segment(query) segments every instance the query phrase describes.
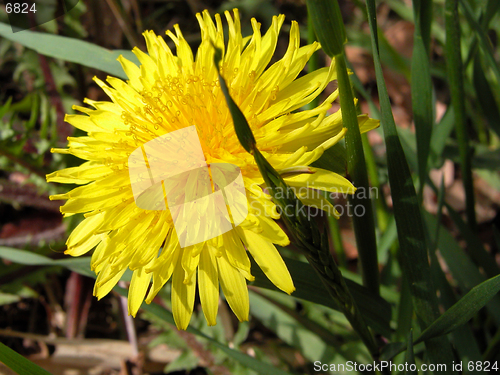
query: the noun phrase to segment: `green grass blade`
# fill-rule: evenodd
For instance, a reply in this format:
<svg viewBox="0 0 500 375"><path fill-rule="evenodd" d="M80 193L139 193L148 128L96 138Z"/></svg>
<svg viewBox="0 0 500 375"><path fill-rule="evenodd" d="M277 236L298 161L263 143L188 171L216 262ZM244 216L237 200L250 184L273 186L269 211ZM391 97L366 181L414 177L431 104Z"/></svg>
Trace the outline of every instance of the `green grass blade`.
<svg viewBox="0 0 500 375"><path fill-rule="evenodd" d="M445 52L452 107L455 115L455 129L459 146L460 154L460 164L465 192L466 198L466 213L469 226L475 231L477 225L475 211L475 201L473 187L471 161L471 157L466 126L465 95L463 76L463 68L461 52L460 29L458 10L458 0L446 0L445 5L445 21L446 35Z"/></svg>
<svg viewBox="0 0 500 375"><path fill-rule="evenodd" d="M0 36L18 43L43 55L76 63L103 71L119 78L127 78L120 64L116 59L121 55L138 65L139 61L131 51L121 50L109 50L91 43L76 39L62 36L39 32L35 32L26 30L22 32L14 33L9 25L0 22Z"/></svg>
<svg viewBox="0 0 500 375"><path fill-rule="evenodd" d="M405 355L405 361L408 370L405 371L405 374L412 375L417 375L418 371L416 370L414 354L413 347L413 335L412 330L409 331L407 342L407 347Z"/></svg>
<svg viewBox="0 0 500 375"><path fill-rule="evenodd" d="M0 118L1 120L4 116L9 110L11 105L12 99L12 97L9 97L5 103L0 107Z"/></svg>
<svg viewBox="0 0 500 375"><path fill-rule="evenodd" d="M480 272L478 268L446 229L440 232L438 240L438 246L440 253L444 260L459 289L465 293L467 291L486 280L485 276ZM486 307L497 325L500 325L500 295L494 297ZM433 232L437 224L435 216L425 212L425 222L428 228L429 232Z"/></svg>
<svg viewBox="0 0 500 375"><path fill-rule="evenodd" d="M0 247L0 259L5 259L15 263L30 266L58 266L65 267L73 271L89 277L96 277L94 272L90 268L90 257L79 257L77 258L69 257L61 259L52 259L48 257L28 251L19 249L4 247Z"/></svg>
<svg viewBox="0 0 500 375"><path fill-rule="evenodd" d="M250 291L249 295L250 301L251 314L286 343L291 346L297 348L304 357L311 362L318 361L325 363L339 363L336 361L346 362L346 359L342 358L337 347L341 347L338 337L328 333L336 343L331 342L331 340L327 341L317 333L324 331L324 327L319 326L313 322L302 319L302 322L294 316L294 312L281 305L274 297L267 293L263 295ZM368 356L365 355L365 359L369 360ZM314 331L307 328L314 328ZM363 353L368 354L365 350Z"/></svg>
<svg viewBox="0 0 500 375"><path fill-rule="evenodd" d="M370 143L366 134L362 134L361 136L368 174L370 181L370 185L374 188L377 193L375 199L374 197L377 222L377 228L383 233L385 232L389 221L389 216L383 194L379 194L381 188L379 180L378 171L373 151L371 147ZM381 245L379 240L378 247L378 254L381 253L380 249ZM378 261L383 264L383 263L379 254Z"/></svg>
<svg viewBox="0 0 500 375"><path fill-rule="evenodd" d="M335 56L342 54L344 50L344 45L347 39L344 25L339 5L337 0L308 0L306 1L309 18L312 22L315 33L322 47L326 54L333 58Z"/></svg>
<svg viewBox="0 0 500 375"><path fill-rule="evenodd" d="M500 2L497 0L488 0L486 7L486 9L483 16L482 25L484 29L486 29L493 18L500 10Z"/></svg>
<svg viewBox="0 0 500 375"><path fill-rule="evenodd" d="M453 330L466 323L500 291L500 275L486 281L475 287L422 332L418 339L414 342L417 343L452 332Z"/></svg>
<svg viewBox="0 0 500 375"><path fill-rule="evenodd" d="M491 129L500 137L500 112L493 92L489 82L485 75L483 67L481 63L481 59L477 54L473 62L473 84L477 98L477 102L487 121Z"/></svg>
<svg viewBox="0 0 500 375"><path fill-rule="evenodd" d="M430 37L430 20L429 18L432 14L432 1L424 0L415 0L413 4L415 19L414 46L412 55L411 74L411 90L413 115L416 133L420 188L419 191L419 200L421 201L427 173L427 162L429 157L431 136L434 122L434 117L432 99L432 85L430 67L430 60L428 52Z"/></svg>
<svg viewBox="0 0 500 375"><path fill-rule="evenodd" d="M489 0L485 8L485 11L480 13L480 25L482 30L487 31L490 23L493 18L500 9L500 2L497 0ZM470 46L464 66L467 68L470 62L476 57L478 44L478 39L476 34L473 38L469 45ZM478 27L478 24L473 27ZM500 84L500 82L497 83Z"/></svg>
<svg viewBox="0 0 500 375"><path fill-rule="evenodd" d="M313 44L316 40L316 35L315 35L313 22L311 18L311 13L308 13L307 28L307 40L308 44ZM307 64L308 73L314 72L315 70L319 69L319 55L318 50L311 55ZM320 103L320 98L319 96L315 98L314 97L313 101L306 106L309 110L317 107Z"/></svg>
<svg viewBox="0 0 500 375"><path fill-rule="evenodd" d="M341 311L340 307L333 302L318 276L309 264L285 257L283 257L285 262L294 282L296 289L292 296L298 298L335 309ZM381 297L373 294L366 288L348 278L344 277L346 284L350 291L366 322L376 331L385 335L390 335L391 305ZM275 291L279 290L268 279L259 267L253 265L251 270L256 279L249 284L251 285Z"/></svg>
<svg viewBox="0 0 500 375"><path fill-rule="evenodd" d="M464 221L460 215L447 203L444 200L443 203L447 210L449 215L457 227L462 236L466 241L469 251L469 256L478 266L482 267L489 278L496 276L500 273L500 269L492 256L488 253L480 239ZM433 180L428 179L428 183L435 193L438 197L440 193L432 181ZM432 215L426 213L426 223L429 219L433 221ZM447 236L453 241L452 237L448 232ZM448 248L448 245L441 245ZM454 248L459 246L451 246Z"/></svg>
<svg viewBox="0 0 500 375"><path fill-rule="evenodd" d="M428 262L427 246L425 242L425 234L417 197L409 169L392 114L389 98L383 76L379 53L375 4L375 0L367 0L366 4L371 34L375 69L377 80L381 110L381 121L383 128L387 151L388 170L400 246L403 270L408 277L414 306L422 329L431 324L439 315L437 304L436 290L430 278L430 268ZM425 342L431 361L435 363L448 363L450 368L453 360L451 348L448 341L444 338Z"/></svg>
<svg viewBox="0 0 500 375"><path fill-rule="evenodd" d="M255 371L259 374L278 375L291 375L287 372L279 369L270 364L261 361L237 350L229 348L227 345L223 344L195 328L189 325L186 331L195 335L200 338L204 339L209 343L226 353L226 354L246 367ZM145 311L154 315L158 318L174 326L175 324L172 313L164 308L156 304L143 304L141 308ZM113 290L122 296L127 297L128 293L126 289L116 286Z"/></svg>
<svg viewBox="0 0 500 375"><path fill-rule="evenodd" d="M17 263L28 265L57 265L66 266L70 268L84 261L90 271L90 258L75 258L56 260L26 251L15 249L0 247L0 258L7 259ZM279 375L288 375L290 374L233 349L217 341L198 330L190 326L187 331L205 339L245 366L254 370L260 374ZM28 362L32 365L38 367L23 357L14 352L14 354L5 351L0 343L0 360L7 365L22 375L51 375L47 372L37 372L37 368L31 369L26 362ZM145 311L152 313L161 319L175 325L172 313L157 305L151 305L143 304L142 307ZM127 290L117 286L113 289L121 295L126 297L128 293ZM94 272L84 272L85 275L96 277ZM19 359L15 355L22 358L24 362ZM5 359L7 353L9 358ZM79 268L74 271L78 272Z"/></svg>
<svg viewBox="0 0 500 375"><path fill-rule="evenodd" d="M348 173L358 190L349 200L354 207L359 206L364 207L364 215L354 215L352 219L356 240L363 278L363 284L369 288L374 294L379 294L379 272L378 265L377 248L373 210L369 192L370 188L367 169L355 107L351 84L348 77L346 63L344 53L335 57L343 124L348 129L345 137L347 149Z"/></svg>
<svg viewBox="0 0 500 375"><path fill-rule="evenodd" d="M458 353L460 358L467 358L473 361L477 361L481 360L481 353L471 328L469 325L462 325L452 332L452 341ZM457 301L455 294L439 264L435 253L431 253L432 259L432 272L434 280L440 291L440 301L446 309L451 308ZM472 374L476 372L468 372ZM436 242L437 237L433 242Z"/></svg>
<svg viewBox="0 0 500 375"><path fill-rule="evenodd" d="M448 107L448 108L441 120L436 126L432 134L431 139L430 151L431 153L431 167L440 167L442 164L442 157L443 151L446 145L446 142L452 132L454 125L454 113L452 109Z"/></svg>
<svg viewBox="0 0 500 375"><path fill-rule="evenodd" d="M349 176L358 190L349 200L353 206L361 206L364 210L364 216L353 215L353 224L363 279L363 284L369 288L373 293L378 294L380 281L378 265L374 217L371 200L368 194L369 188L367 170L351 85L349 79L344 50L344 45L346 41L345 29L337 0L308 0L307 5L309 13L309 18L313 24L315 32L323 49L335 62L343 126L347 128L347 132L345 136L347 153L347 168Z"/></svg>
<svg viewBox="0 0 500 375"><path fill-rule="evenodd" d="M320 304L337 310L341 310L331 299L316 273L309 264L288 258L283 257L297 290L293 293L293 297L300 298L310 302ZM391 305L381 297L374 295L367 289L356 282L346 278L346 283L354 298L359 305L360 311L370 326L378 332L387 336L390 334ZM90 257L54 259L24 250L0 247L0 259L5 259L18 264L33 266L60 266L68 268L83 275L95 278L95 273L90 270ZM252 272L256 279L250 284L259 287L275 291L279 289L267 278L262 270L252 261ZM130 281L125 273L123 280Z"/></svg>
<svg viewBox="0 0 500 375"><path fill-rule="evenodd" d="M0 246L0 258L7 259L15 263L26 265L52 265L53 260L45 256L24 250Z"/></svg>
<svg viewBox="0 0 500 375"><path fill-rule="evenodd" d="M479 46L485 57L485 61L490 69L493 71L497 84L500 84L500 68L498 63L495 59L492 44L486 32L481 26L475 19L474 14L470 6L466 1L460 0L460 5L464 12L464 14L470 26L475 32L478 39ZM453 0L453 2L458 2L459 0ZM457 23L459 20L457 16L456 21Z"/></svg>
<svg viewBox="0 0 500 375"><path fill-rule="evenodd" d="M400 340L404 340L405 334L410 330L412 326L413 306L408 282L406 277L403 275L401 283L401 287L400 298L398 306L398 310L397 325L396 331L394 335L395 341Z"/></svg>
<svg viewBox="0 0 500 375"><path fill-rule="evenodd" d="M0 342L0 361L15 372L20 375L51 375L50 373L32 362Z"/></svg>
<svg viewBox="0 0 500 375"><path fill-rule="evenodd" d="M500 273L500 269L495 260L486 250L478 236L466 224L461 217L450 205L445 202L445 206L447 209L450 216L468 245L469 251L469 255L475 264L483 268L486 274L490 278Z"/></svg>
<svg viewBox="0 0 500 375"><path fill-rule="evenodd" d="M438 196L438 206L434 238L432 238L433 245L430 252L432 277L440 292L440 302L447 309L454 305L457 301L455 294L445 275L437 258L436 253L438 246L441 229L441 223L442 213L445 201L445 197L444 176L442 176L441 184ZM474 361L482 360L479 348L470 327L465 325L456 329L452 334L452 340L457 351L461 358L467 358ZM430 228L428 228L429 236L430 238Z"/></svg>
<svg viewBox="0 0 500 375"><path fill-rule="evenodd" d="M333 248L337 257L337 262L340 267L346 267L346 259L345 250L343 244L342 236L339 223L335 217L329 216L328 221Z"/></svg>
<svg viewBox="0 0 500 375"><path fill-rule="evenodd" d="M344 176L346 175L347 159L347 155L345 147L342 144L338 143L328 149L324 151L323 155L317 160L311 164L311 166L328 170L339 174Z"/></svg>

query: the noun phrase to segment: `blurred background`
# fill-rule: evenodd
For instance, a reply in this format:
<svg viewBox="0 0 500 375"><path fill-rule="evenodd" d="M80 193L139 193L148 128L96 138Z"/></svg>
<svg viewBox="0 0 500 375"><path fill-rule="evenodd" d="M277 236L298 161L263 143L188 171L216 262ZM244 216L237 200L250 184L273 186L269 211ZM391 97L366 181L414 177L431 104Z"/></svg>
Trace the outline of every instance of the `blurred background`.
<svg viewBox="0 0 500 375"><path fill-rule="evenodd" d="M98 302L92 295L94 279L56 264L48 266L31 260L22 264L0 259L0 341L55 374L245 374L253 373L219 349L200 340L191 333L178 331L171 325L149 313L141 312L136 319L128 318L124 298L112 293ZM78 165L81 161L70 155L50 154L51 147L65 147L67 137L81 134L64 121L65 113L74 113L72 105L82 105L84 99L109 100L92 80L93 75L105 80L106 74L78 64L47 57L0 36L0 249L24 249L55 259L63 259L67 234L82 220L79 214L63 220L59 212L60 201L49 201L48 195L68 191L70 187L46 183L45 174L59 169ZM222 301L217 327L207 328L198 305L191 324L217 340L263 361L293 373L315 374L313 362L321 359L325 362L367 359L346 320L338 312L276 293L251 287L251 321L240 324ZM251 34L250 19L254 16L266 31L274 15L286 14L275 58L282 57L288 43L287 33L291 20L299 21L303 44L315 39L309 30L305 0L247 0L225 1L195 0L82 0L66 15L37 27L36 31L84 40L108 49L131 50L135 45L144 50L143 30L152 30L161 35L178 23L187 41L196 49L201 37L195 15L207 8L211 14L237 8L241 11L243 36ZM469 136L474 150L473 165L479 240L498 263L500 187L499 123L498 98L473 68L465 71ZM380 31L382 63L395 119L409 152L416 152L410 86L410 67L414 28L411 0L383 0L377 8ZM465 211L465 195L458 167L458 148L448 110L449 96L443 56L444 24L441 7L443 1L436 1L431 48L436 122L442 125L443 141L433 145L430 177L438 187L443 180L446 201L458 214ZM361 91L358 104L359 112L376 116L371 110L378 102L364 1L359 0L340 0L348 35L347 57L355 72L356 88ZM394 268L394 250L397 246L394 222L379 214L379 261L382 272L383 296L397 309L400 271ZM370 178L381 189L375 203L389 213L391 205L383 140L379 129L369 133L365 141L371 146L371 156L377 168L371 171ZM338 222L331 221L335 255L345 271L357 273L357 251L350 220L345 216ZM448 240L465 248L464 238L445 210L442 215ZM424 208L433 215L438 211L438 197L429 187L424 192ZM500 29L497 15L487 31L498 59L497 41ZM328 66L330 60L319 50L312 67ZM169 285L160 293L159 302L169 308ZM5 7L0 5L0 22L8 23ZM291 248L285 254L298 259ZM0 373L10 373L0 363ZM325 95L336 87L331 85Z"/></svg>

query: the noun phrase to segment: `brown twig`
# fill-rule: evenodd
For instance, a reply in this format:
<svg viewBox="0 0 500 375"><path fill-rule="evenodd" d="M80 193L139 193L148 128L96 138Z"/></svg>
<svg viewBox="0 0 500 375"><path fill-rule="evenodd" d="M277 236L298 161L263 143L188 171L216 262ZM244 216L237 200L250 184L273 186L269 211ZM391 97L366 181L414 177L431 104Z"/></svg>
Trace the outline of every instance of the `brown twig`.
<svg viewBox="0 0 500 375"><path fill-rule="evenodd" d="M65 306L67 313L65 335L67 339L79 338L83 338L92 299L92 294L88 284L89 279L75 272L72 272L66 284L65 298Z"/></svg>
<svg viewBox="0 0 500 375"><path fill-rule="evenodd" d="M56 109L56 118L58 134L61 141L66 141L66 138L72 134L73 128L68 124L64 123L65 111L59 93L58 93L56 85L46 57L40 54L38 54L39 61L42 71L46 85L47 92L49 96L51 103Z"/></svg>
<svg viewBox="0 0 500 375"><path fill-rule="evenodd" d="M120 296L120 304L122 309L125 326L127 333L127 337L130 344L131 345L134 358L137 358L139 354L137 335L133 319L128 313L128 305L126 297ZM127 289L126 283L120 280L118 284L121 288Z"/></svg>
<svg viewBox="0 0 500 375"><path fill-rule="evenodd" d="M42 195L37 192L35 187L27 184L21 185L4 180L0 182L0 200L9 204L14 203L23 206L33 207L53 212L60 212L61 203L58 201L50 201L47 195Z"/></svg>
<svg viewBox="0 0 500 375"><path fill-rule="evenodd" d="M24 247L29 245L33 246L37 245L42 241L54 241L59 240L64 238L66 231L66 227L64 223L55 228L43 231L39 233L35 234L30 234L2 239L0 239L0 246L15 247Z"/></svg>
<svg viewBox="0 0 500 375"><path fill-rule="evenodd" d="M119 25L131 46L138 46L140 45L138 40L135 36L128 22L125 20L123 15L116 3L115 0L106 0L106 1Z"/></svg>
<svg viewBox="0 0 500 375"><path fill-rule="evenodd" d="M201 343L197 341L196 337L192 334L188 332L180 330L175 330L178 335L185 341L188 346L196 355L199 358L203 361L202 365L206 367L213 373L219 375L230 375L230 372L225 366L216 364L215 356L209 350L205 349Z"/></svg>
<svg viewBox="0 0 500 375"><path fill-rule="evenodd" d="M45 179L46 173L40 170L36 167L28 162L8 152L4 149L0 149L0 156L4 156L13 162L25 168L30 172Z"/></svg>
<svg viewBox="0 0 500 375"><path fill-rule="evenodd" d="M141 34L143 31L143 25L140 10L140 8L137 0L130 0L130 3L134 12L136 28L138 34Z"/></svg>

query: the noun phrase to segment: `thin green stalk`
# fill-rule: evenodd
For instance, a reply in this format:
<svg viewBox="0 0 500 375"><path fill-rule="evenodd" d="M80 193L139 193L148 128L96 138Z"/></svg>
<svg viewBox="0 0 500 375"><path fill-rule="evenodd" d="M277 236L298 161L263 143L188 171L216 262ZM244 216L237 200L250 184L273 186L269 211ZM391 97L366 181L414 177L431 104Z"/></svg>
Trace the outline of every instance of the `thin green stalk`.
<svg viewBox="0 0 500 375"><path fill-rule="evenodd" d="M422 201L424 185L425 185L430 148L430 144L434 120L432 100L432 85L430 69L429 47L430 39L430 28L432 12L432 1L426 0L414 0L413 5L415 22L414 43L411 66L411 89L413 116L416 132L419 182L420 182L418 194L419 201Z"/></svg>
<svg viewBox="0 0 500 375"><path fill-rule="evenodd" d="M329 216L328 218L329 226L333 244L334 250L337 255L338 262L339 266L344 267L346 266L346 262L345 251L342 240L340 228L338 221L335 217Z"/></svg>
<svg viewBox="0 0 500 375"><path fill-rule="evenodd" d="M483 355L483 360L488 361L493 361L500 350L500 330L498 330L489 343L488 346Z"/></svg>
<svg viewBox="0 0 500 375"><path fill-rule="evenodd" d="M308 63L308 73L316 71L319 67L319 55L317 51L310 56ZM316 41L316 37L314 31L313 23L311 19L311 16L308 12L308 22L307 27L308 35L307 33L308 44L311 44ZM320 101L319 102L319 97L314 98L312 102L308 104L307 108L315 108L319 105Z"/></svg>
<svg viewBox="0 0 500 375"><path fill-rule="evenodd" d="M461 170L466 199L466 215L469 226L475 231L477 225L475 211L475 203L472 174L471 157L466 126L465 99L465 94L463 78L463 68L461 52L460 32L460 28L458 12L458 0L446 0L445 5L445 19L446 37L445 50L447 68L450 90L451 102L455 116L455 129L459 146Z"/></svg>
<svg viewBox="0 0 500 375"><path fill-rule="evenodd" d="M378 223L377 227L382 233L386 230L389 220L389 216L383 195L380 190L380 184L378 176L377 166L375 160L372 149L366 134L361 135L362 140L364 153L366 161L368 174L371 184L371 186L375 188L377 192L377 196L375 199L375 203L377 219Z"/></svg>
<svg viewBox="0 0 500 375"><path fill-rule="evenodd" d="M343 123L348 130L345 137L348 160L348 173L358 190L349 200L353 207L363 207L363 215L353 215L353 224L361 267L363 284L373 292L379 295L379 275L374 218L371 201L367 170L359 128L351 85L348 76L346 62L344 52L339 55L335 56L340 101Z"/></svg>
<svg viewBox="0 0 500 375"><path fill-rule="evenodd" d="M369 191L368 177L354 101L354 97L348 75L344 49L346 38L345 29L339 5L336 0L308 0L307 5L309 13L316 35L321 44L323 49L331 58L335 60L343 124L348 130L346 134L347 164L348 173L358 190L349 200L353 207L359 210L352 215L362 274L363 284L375 294L379 295L379 276L374 218Z"/></svg>
<svg viewBox="0 0 500 375"><path fill-rule="evenodd" d="M482 51L484 55L485 60L494 74L496 79L497 85L500 81L500 69L495 59L494 53L491 40L490 40L486 31L482 27L476 20L474 16L474 13L469 4L469 3L463 0L458 0L453 2L455 3L460 2L462 8L467 21L474 32L478 39L479 46ZM459 21L458 16L458 9L456 9L456 19L454 20L457 24L458 35L460 35ZM445 2L445 24L446 22L446 17L448 14L446 10L447 8Z"/></svg>
<svg viewBox="0 0 500 375"><path fill-rule="evenodd" d="M485 9L484 12L481 12L480 19L480 25L482 30L486 31L488 27L490 22L499 10L500 8L500 2L497 0L489 0ZM476 35L473 35L473 37L468 53L464 66L466 69L470 63L476 55L478 44L478 40Z"/></svg>

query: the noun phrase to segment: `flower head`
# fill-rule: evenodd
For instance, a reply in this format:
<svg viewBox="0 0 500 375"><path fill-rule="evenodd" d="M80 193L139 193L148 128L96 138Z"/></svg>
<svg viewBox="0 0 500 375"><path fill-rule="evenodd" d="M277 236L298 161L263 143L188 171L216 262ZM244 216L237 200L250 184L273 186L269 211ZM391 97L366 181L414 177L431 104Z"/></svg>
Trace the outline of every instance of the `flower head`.
<svg viewBox="0 0 500 375"><path fill-rule="evenodd" d="M274 204L262 185L264 181L252 156L245 151L238 141L213 62L214 44L224 52L220 72L227 82L230 94L247 118L260 151L277 170L283 170L285 181L294 188L311 187L319 190L353 192L354 188L348 180L329 171L308 167L344 135L340 114L326 115L337 95L336 91L315 109L296 111L318 96L335 77L335 67L320 69L297 79L309 58L320 46L316 43L301 47L298 24L292 21L288 49L283 57L268 67L273 56L284 15L274 17L270 28L263 36L256 20L252 19L253 35L242 38L238 13L235 9L233 15L225 13L229 31L228 42L225 46L221 17L215 14L215 24L207 11L197 15L202 39L195 56L177 25L167 34L177 46L175 55L162 38L149 31L144 33L149 54L133 49L140 62L140 67L122 57L118 58L129 80L107 77L107 83L94 79L112 100L104 102L85 100L92 108L74 107L84 115L66 115L66 121L87 133L84 137L68 138L68 148L51 150L59 153L70 154L87 161L79 166L55 172L47 176L47 181L82 185L65 194L55 195L50 199L67 199L60 211L66 216L83 213L85 218L68 238L66 254L80 256L95 248L91 260L91 268L98 274L93 294L100 298L108 294L129 267L133 272L129 293L129 313L135 316L144 298L149 304L168 280L172 277L172 308L177 328L187 328L192 314L197 283L203 311L209 326L216 323L220 286L231 308L239 320L248 320L249 300L246 280L253 280L247 250L270 280L285 293L292 293L295 285L275 245L286 246L290 240L275 220L280 217ZM304 203L332 207L321 195L312 198L304 194L298 194ZM362 132L375 127L377 122L361 117L360 124ZM173 134L187 137L188 129L197 141L187 146ZM224 186L236 187L230 194ZM212 195L220 200L203 200ZM183 168L173 166L179 160ZM227 173L227 165L236 166ZM185 206L199 198L198 203Z"/></svg>

